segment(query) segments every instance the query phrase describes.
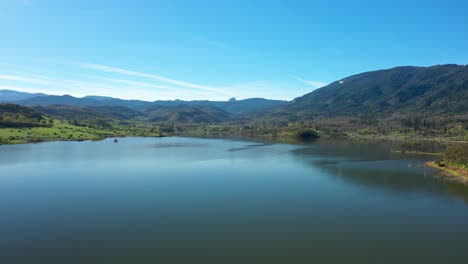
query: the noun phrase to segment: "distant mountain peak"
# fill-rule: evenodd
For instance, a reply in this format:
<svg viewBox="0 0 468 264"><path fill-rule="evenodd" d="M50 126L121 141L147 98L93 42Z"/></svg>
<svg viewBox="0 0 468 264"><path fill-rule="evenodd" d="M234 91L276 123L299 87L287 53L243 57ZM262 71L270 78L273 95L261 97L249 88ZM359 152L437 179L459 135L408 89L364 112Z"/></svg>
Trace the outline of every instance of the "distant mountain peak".
<svg viewBox="0 0 468 264"><path fill-rule="evenodd" d="M227 101L231 102L235 102L238 100L234 97L231 98Z"/></svg>

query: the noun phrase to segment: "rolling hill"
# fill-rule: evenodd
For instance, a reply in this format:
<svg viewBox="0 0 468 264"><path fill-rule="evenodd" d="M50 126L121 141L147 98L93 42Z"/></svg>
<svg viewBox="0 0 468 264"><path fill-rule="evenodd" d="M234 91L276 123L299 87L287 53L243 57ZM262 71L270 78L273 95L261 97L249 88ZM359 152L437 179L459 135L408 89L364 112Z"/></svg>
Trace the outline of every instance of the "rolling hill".
<svg viewBox="0 0 468 264"><path fill-rule="evenodd" d="M51 105L49 106L35 106L30 110L55 118L65 120L74 120L81 121L95 119L118 120L135 120L165 123L167 122L184 124L191 123L218 123L228 121L232 119L232 115L218 108L211 106L203 106L197 107L184 105L170 106L153 106L141 111L119 106L80 106L58 105ZM27 107L17 106L26 109L31 109Z"/></svg>
<svg viewBox="0 0 468 264"><path fill-rule="evenodd" d="M28 127L41 126L46 125L41 121L45 120L42 114L30 108L18 105L12 104L0 104L0 127Z"/></svg>
<svg viewBox="0 0 468 264"><path fill-rule="evenodd" d="M232 114L237 115L242 115L246 114L259 113L271 110L276 108L287 103L287 101L277 100L272 100L261 98L252 98L240 100L236 100L235 98L232 98L228 101L213 101L203 100L185 101L181 100L167 101L155 101L152 106L183 106L181 105L196 107L215 107Z"/></svg>
<svg viewBox="0 0 468 264"><path fill-rule="evenodd" d="M178 105L176 106L154 106L145 110L148 115L148 120L155 122L185 123L218 123L227 121L231 120L232 116L231 114L221 109L211 106L198 106Z"/></svg>
<svg viewBox="0 0 468 264"><path fill-rule="evenodd" d="M128 120L133 119L139 117L143 117L146 115L142 112L124 107L118 106L79 106L57 105L53 105L49 106L36 106L32 108L36 111L55 118L67 120L83 120L99 118L103 119L124 120Z"/></svg>
<svg viewBox="0 0 468 264"><path fill-rule="evenodd" d="M215 107L232 114L244 114L262 112L270 110L287 103L287 101L277 100L272 100L261 98L253 98L241 100L232 99L228 101L219 101L197 100L192 101L174 100L160 100L152 102L137 100L126 100L109 97L97 96L87 96L82 98L78 98L68 95L59 96L53 95L38 96L28 97L27 99L14 101L14 103L25 106L47 106L56 105L79 106L119 106L137 110L143 110L151 107L158 106L164 107L173 106L209 107Z"/></svg>

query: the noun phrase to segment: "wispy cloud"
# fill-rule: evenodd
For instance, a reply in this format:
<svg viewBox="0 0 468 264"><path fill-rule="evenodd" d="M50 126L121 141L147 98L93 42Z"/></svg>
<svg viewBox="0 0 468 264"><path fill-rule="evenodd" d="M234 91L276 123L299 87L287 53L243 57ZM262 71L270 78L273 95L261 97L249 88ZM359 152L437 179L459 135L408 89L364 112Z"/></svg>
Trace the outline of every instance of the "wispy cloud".
<svg viewBox="0 0 468 264"><path fill-rule="evenodd" d="M0 73L0 89L5 89L29 92L40 92L57 95L66 94L79 97L87 95L95 95L110 96L125 99L136 99L149 101L156 100L171 100L175 99L192 100L226 100L232 97L242 99L256 97L262 97L272 99L290 99L310 91L305 85L296 85L288 81L284 82L277 80L256 80L233 83L222 84L215 86L203 85L150 73L136 71L122 68L99 64L83 62L69 62L61 63L61 67L73 67L73 70L69 69L65 75L55 75L62 72L61 69L47 73L32 73L26 68L13 71L7 71L12 67L5 67L5 71ZM315 87L322 86L326 83L309 81L299 78L293 77Z"/></svg>
<svg viewBox="0 0 468 264"><path fill-rule="evenodd" d="M50 78L45 76L27 74L23 73L24 74L6 75L0 74L0 89L15 90L25 92L40 92L55 95L65 94L70 92L77 96L86 95L79 92L92 91L114 91L116 87L107 84L74 80Z"/></svg>
<svg viewBox="0 0 468 264"><path fill-rule="evenodd" d="M92 76L92 78L99 80L111 82L125 85L129 87L140 87L156 89L161 90L171 90L174 88L169 86L159 85L154 84L145 82L133 81L125 79L122 79L108 78L96 76Z"/></svg>
<svg viewBox="0 0 468 264"><path fill-rule="evenodd" d="M228 95L220 95L209 91L197 89L189 89L180 86L155 84L153 80L143 81L137 81L124 78L109 78L98 76L82 76L78 79L63 79L26 73L16 73L14 74L0 74L0 89L21 91L35 93L40 92L53 95L59 95L68 94L79 97L90 95L112 96L124 99L136 99L148 101L156 100L179 99L187 100L213 98L226 99Z"/></svg>
<svg viewBox="0 0 468 264"><path fill-rule="evenodd" d="M327 83L321 81L307 80L304 79L296 76L292 76L296 79L300 81L310 85L314 88L316 89L319 88L323 87L327 85Z"/></svg>
<svg viewBox="0 0 468 264"><path fill-rule="evenodd" d="M167 83L180 86L187 88L195 89L217 93L220 93L219 89L212 87L204 85L196 84L180 80L178 80L166 77L160 75L144 73L126 69L104 65L97 64L91 63L85 63L81 62L77 64L83 68L90 69L103 72L114 73L130 76L146 78L156 80Z"/></svg>
<svg viewBox="0 0 468 264"><path fill-rule="evenodd" d="M48 81L43 79L26 77L25 76L11 75L4 75L0 74L0 80L12 81L17 82L24 82L28 83L45 85L52 84Z"/></svg>
<svg viewBox="0 0 468 264"><path fill-rule="evenodd" d="M222 49L226 49L230 47L228 44L214 40L209 39L201 37L195 37L194 36L193 41L197 42L213 47Z"/></svg>

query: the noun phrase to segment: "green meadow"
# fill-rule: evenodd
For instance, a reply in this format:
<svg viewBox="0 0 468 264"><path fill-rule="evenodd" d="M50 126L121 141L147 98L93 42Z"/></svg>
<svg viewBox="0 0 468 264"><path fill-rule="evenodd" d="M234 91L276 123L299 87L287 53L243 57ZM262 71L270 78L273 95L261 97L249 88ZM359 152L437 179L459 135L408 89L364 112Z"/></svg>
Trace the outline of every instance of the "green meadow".
<svg viewBox="0 0 468 264"><path fill-rule="evenodd" d="M114 132L101 130L85 127L76 126L57 120L56 119L51 127L32 127L10 128L0 128L0 144L8 144L31 143L56 140L54 141L77 140L97 140L116 135L119 135Z"/></svg>

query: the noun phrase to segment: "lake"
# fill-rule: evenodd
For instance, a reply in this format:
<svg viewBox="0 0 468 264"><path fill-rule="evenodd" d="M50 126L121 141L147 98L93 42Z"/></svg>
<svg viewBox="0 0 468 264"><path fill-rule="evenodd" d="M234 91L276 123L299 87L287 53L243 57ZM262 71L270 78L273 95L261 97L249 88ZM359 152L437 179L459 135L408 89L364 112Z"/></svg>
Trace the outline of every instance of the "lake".
<svg viewBox="0 0 468 264"><path fill-rule="evenodd" d="M321 140L304 145L276 144L238 140L171 137L167 138L121 138L117 144L111 139L98 142L61 142L0 146L0 264L27 263L287 263L468 263L468 187L434 178L439 172L421 166L430 156L391 153L389 144Z"/></svg>

